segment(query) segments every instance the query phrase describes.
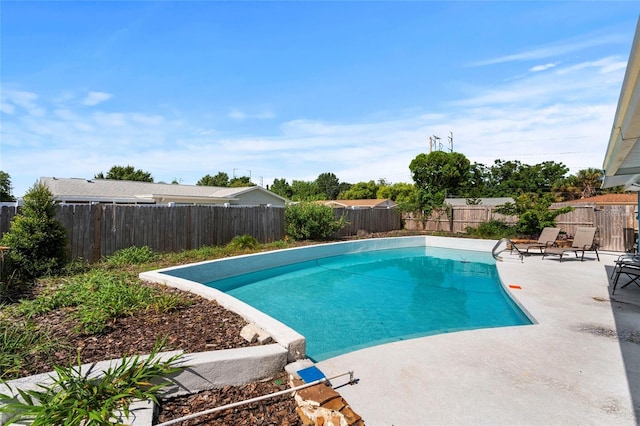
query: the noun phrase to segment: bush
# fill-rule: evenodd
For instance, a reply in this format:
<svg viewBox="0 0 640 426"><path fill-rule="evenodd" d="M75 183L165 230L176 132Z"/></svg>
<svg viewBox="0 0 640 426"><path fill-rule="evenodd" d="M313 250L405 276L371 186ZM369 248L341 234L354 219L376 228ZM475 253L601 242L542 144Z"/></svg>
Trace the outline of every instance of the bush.
<svg viewBox="0 0 640 426"><path fill-rule="evenodd" d="M107 257L106 262L111 265L118 266L143 264L155 261L158 257L157 253L147 246L141 247L130 247L116 251L111 256Z"/></svg>
<svg viewBox="0 0 640 426"><path fill-rule="evenodd" d="M288 237L297 240L324 240L329 238L337 231L341 229L345 226L346 222L343 218L335 219L334 213L331 207L315 203L303 202L287 206L285 210L285 229Z"/></svg>
<svg viewBox="0 0 640 426"><path fill-rule="evenodd" d="M509 238L515 236L516 234L515 228L501 221L495 219L480 224L476 227L469 227L465 230L469 236L479 238L494 239Z"/></svg>
<svg viewBox="0 0 640 426"><path fill-rule="evenodd" d="M21 212L12 219L10 231L3 236L1 244L10 248L5 256L7 267L10 273L15 271L25 280L58 273L64 268L67 260L66 249L67 243L66 230L56 218L55 205L52 194L45 185L36 184L24 195L24 205Z"/></svg>
<svg viewBox="0 0 640 426"><path fill-rule="evenodd" d="M236 235L232 240L227 246L230 250L238 250L253 249L257 248L260 244L257 239L249 235Z"/></svg>

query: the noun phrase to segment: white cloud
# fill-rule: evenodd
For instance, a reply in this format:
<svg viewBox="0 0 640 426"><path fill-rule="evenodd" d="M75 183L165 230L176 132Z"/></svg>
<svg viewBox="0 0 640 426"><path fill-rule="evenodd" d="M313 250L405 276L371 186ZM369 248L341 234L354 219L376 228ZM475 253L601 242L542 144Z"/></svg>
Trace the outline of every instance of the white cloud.
<svg viewBox="0 0 640 426"><path fill-rule="evenodd" d="M539 72L544 71L555 67L558 65L555 63L546 63L548 64L538 65L530 68L529 71L534 72Z"/></svg>
<svg viewBox="0 0 640 426"><path fill-rule="evenodd" d="M68 109L57 109L53 111L54 115L64 120L75 120L77 119L77 115L72 111Z"/></svg>
<svg viewBox="0 0 640 426"><path fill-rule="evenodd" d="M8 114L13 114L15 111L15 107L9 103L5 102L0 102L0 112L2 112Z"/></svg>
<svg viewBox="0 0 640 426"><path fill-rule="evenodd" d="M227 115L230 118L236 120L256 119L263 120L267 120L276 118L276 116L273 112L266 110L262 111L252 114L247 113L236 108L232 108Z"/></svg>
<svg viewBox="0 0 640 426"><path fill-rule="evenodd" d="M558 75L573 73L585 70L592 68L596 69L600 73L611 73L618 72L623 73L627 63L614 56L609 56L601 59L590 61L586 61L562 68L557 71Z"/></svg>
<svg viewBox="0 0 640 426"><path fill-rule="evenodd" d="M627 36L614 34L606 35L598 35L596 34L585 39L572 39L533 48L516 53L474 62L471 66L482 66L498 64L517 61L538 60L565 55L589 48L617 43L628 43Z"/></svg>
<svg viewBox="0 0 640 426"><path fill-rule="evenodd" d="M151 126L157 126L161 125L164 121L164 117L157 115L149 115L137 113L132 113L130 116L132 122L144 125Z"/></svg>
<svg viewBox="0 0 640 426"><path fill-rule="evenodd" d="M40 117L44 116L47 111L37 104L38 96L32 92L4 89L0 91L1 96L0 103L2 106L2 112L9 114L13 114L17 112L16 107L20 108L25 111L31 116Z"/></svg>
<svg viewBox="0 0 640 426"><path fill-rule="evenodd" d="M466 88L467 97L453 103L455 105L469 107L485 107L491 105L525 104L548 105L560 101L565 102L572 101L576 102L580 99L584 102L590 102L604 98L610 99L617 98L619 91L619 85L624 73L624 67L620 61L612 57L608 57L597 60L583 62L564 67L560 66L547 73L535 73L516 79L510 80L501 85L491 87Z"/></svg>
<svg viewBox="0 0 640 426"><path fill-rule="evenodd" d="M96 92L90 91L84 99L82 100L82 104L86 106L94 106L112 98L113 97L111 94L103 92Z"/></svg>

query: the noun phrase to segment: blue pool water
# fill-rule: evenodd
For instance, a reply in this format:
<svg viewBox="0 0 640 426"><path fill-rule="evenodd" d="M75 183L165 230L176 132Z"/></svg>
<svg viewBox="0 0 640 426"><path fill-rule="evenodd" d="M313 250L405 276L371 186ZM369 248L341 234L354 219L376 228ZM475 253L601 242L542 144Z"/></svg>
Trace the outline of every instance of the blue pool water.
<svg viewBox="0 0 640 426"><path fill-rule="evenodd" d="M284 323L306 337L307 356L318 361L358 349L384 343L435 334L480 328L531 324L530 320L510 299L501 286L493 258L488 254L468 251L429 247L408 248L372 251L325 258L260 271L211 282L205 284L225 292L249 304Z"/></svg>

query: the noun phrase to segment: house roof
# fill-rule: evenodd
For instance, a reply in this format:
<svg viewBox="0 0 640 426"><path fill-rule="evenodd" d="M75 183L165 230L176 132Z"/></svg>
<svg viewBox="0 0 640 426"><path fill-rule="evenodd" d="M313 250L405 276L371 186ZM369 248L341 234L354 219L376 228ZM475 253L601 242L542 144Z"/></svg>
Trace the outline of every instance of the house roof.
<svg viewBox="0 0 640 426"><path fill-rule="evenodd" d="M630 194L625 192L624 194L604 194L591 197L573 200L560 203L554 203L554 206L558 206L582 204L609 205L636 205L638 202L638 195L634 193Z"/></svg>
<svg viewBox="0 0 640 426"><path fill-rule="evenodd" d="M603 188L623 185L625 190L640 191L640 127L640 18L636 30L620 94L617 108L603 165L604 177Z"/></svg>
<svg viewBox="0 0 640 426"><path fill-rule="evenodd" d="M391 208L396 206L396 203L389 199L361 199L357 200L328 200L320 201L320 203L336 207L368 208Z"/></svg>
<svg viewBox="0 0 640 426"><path fill-rule="evenodd" d="M286 203L286 199L259 186L233 188L190 185L183 185L117 180L43 177L39 181L48 187L56 200L68 202L85 202L89 201L127 203L165 203L170 201L188 203L219 204L238 201L241 195L254 191L260 191L268 194L275 199Z"/></svg>
<svg viewBox="0 0 640 426"><path fill-rule="evenodd" d="M492 198L479 198L479 205L488 206L496 206L504 204L508 202L513 203L516 201L512 198L508 197L494 197ZM444 203L453 206L462 206L467 205L467 198L447 198Z"/></svg>

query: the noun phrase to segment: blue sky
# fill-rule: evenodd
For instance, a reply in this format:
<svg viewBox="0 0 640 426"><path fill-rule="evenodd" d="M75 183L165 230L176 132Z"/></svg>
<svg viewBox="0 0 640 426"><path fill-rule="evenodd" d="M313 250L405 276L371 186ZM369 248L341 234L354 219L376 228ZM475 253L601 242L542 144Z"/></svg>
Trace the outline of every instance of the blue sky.
<svg viewBox="0 0 640 426"><path fill-rule="evenodd" d="M155 181L195 184L202 176L222 171L231 176L250 176L254 183L267 186L276 178L313 181L320 173L333 172L343 183L385 179L390 182L411 182L408 165L417 154L429 152L429 137L436 134L444 143L453 131L454 149L475 162L489 164L498 159L534 164L549 160L565 163L572 173L591 166L601 168L640 9L637 1L603 2L346 2L97 1L6 1L1 1L0 169L10 174L16 196L21 196L42 176L90 178L114 165L130 165L152 173Z"/></svg>

